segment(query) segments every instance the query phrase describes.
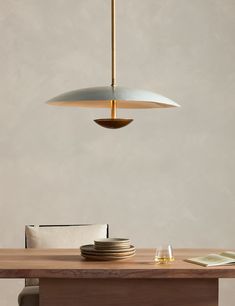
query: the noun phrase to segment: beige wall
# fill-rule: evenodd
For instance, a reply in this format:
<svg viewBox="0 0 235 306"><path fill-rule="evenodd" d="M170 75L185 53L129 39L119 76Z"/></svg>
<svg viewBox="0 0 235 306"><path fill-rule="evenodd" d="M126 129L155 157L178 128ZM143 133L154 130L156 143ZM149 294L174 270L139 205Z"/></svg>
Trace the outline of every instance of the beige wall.
<svg viewBox="0 0 235 306"><path fill-rule="evenodd" d="M109 0L0 0L0 231L0 247L23 247L24 225L30 223L64 223L109 222L112 236L126 236L131 238L137 246L156 247L162 241L169 241L176 247L214 247L235 248L234 224L235 202L235 119L235 63L234 59L235 49L235 0L117 0L118 34L118 80L120 85L153 90L173 99L182 105L182 109L134 111L119 111L124 116L136 119L128 128L115 131L102 129L93 123L92 119L108 115L107 111L51 107L44 103L47 99L67 90L98 85L110 84L110 40ZM16 295L23 281L0 281L0 306L16 306ZM221 306L235 306L234 281L223 281L221 288Z"/></svg>

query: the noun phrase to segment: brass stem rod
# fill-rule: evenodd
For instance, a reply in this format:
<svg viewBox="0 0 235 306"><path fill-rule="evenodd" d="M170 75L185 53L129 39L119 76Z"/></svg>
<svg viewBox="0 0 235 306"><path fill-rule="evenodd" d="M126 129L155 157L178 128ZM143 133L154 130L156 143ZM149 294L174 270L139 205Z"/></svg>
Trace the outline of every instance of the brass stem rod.
<svg viewBox="0 0 235 306"><path fill-rule="evenodd" d="M116 110L117 106L116 108L117 105L116 100L112 100L111 103L111 117L112 119L116 119Z"/></svg>
<svg viewBox="0 0 235 306"><path fill-rule="evenodd" d="M116 84L116 30L115 25L116 21L115 14L115 0L111 0L111 50L112 70L112 80L111 85L113 88Z"/></svg>

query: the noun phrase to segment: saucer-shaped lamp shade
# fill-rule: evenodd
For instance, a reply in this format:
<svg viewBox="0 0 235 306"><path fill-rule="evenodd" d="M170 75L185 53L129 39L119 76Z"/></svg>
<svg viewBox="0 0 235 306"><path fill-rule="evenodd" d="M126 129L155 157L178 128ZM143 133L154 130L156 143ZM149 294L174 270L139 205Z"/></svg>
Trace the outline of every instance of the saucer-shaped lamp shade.
<svg viewBox="0 0 235 306"><path fill-rule="evenodd" d="M135 109L160 108L178 107L179 105L173 101L165 97L150 91L134 89L124 88L126 87L108 86L103 87L96 87L76 90L65 93L58 96L48 101L47 103L52 105L61 106L79 107L100 108L111 108L112 118L95 119L94 121L99 125L106 128L113 129L118 129L123 127L127 125L133 121L133 119L116 118L116 108Z"/></svg>
<svg viewBox="0 0 235 306"><path fill-rule="evenodd" d="M103 87L97 87L81 89L67 92L49 100L47 103L51 105L62 106L82 107L95 108L111 108L111 101L116 101L117 108L134 109L162 108L179 107L179 105L173 101L165 97L150 91L134 89L116 86L115 87L109 86Z"/></svg>

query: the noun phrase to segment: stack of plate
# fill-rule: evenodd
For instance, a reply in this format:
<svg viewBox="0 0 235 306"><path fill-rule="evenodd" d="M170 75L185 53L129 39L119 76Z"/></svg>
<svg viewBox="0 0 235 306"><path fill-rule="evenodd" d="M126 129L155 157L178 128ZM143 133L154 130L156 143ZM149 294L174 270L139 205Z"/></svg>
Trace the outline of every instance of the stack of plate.
<svg viewBox="0 0 235 306"><path fill-rule="evenodd" d="M135 248L134 246L130 244L130 240L129 239L119 238L106 238L108 239L104 239L96 240L94 245L85 245L81 246L81 255L87 259L94 260L117 260L126 259L131 257L135 255Z"/></svg>

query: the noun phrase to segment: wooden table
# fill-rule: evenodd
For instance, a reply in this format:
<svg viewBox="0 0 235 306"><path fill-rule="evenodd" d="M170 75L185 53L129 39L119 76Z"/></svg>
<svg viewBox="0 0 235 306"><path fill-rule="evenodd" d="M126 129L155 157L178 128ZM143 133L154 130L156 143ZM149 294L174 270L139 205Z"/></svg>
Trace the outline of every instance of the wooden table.
<svg viewBox="0 0 235 306"><path fill-rule="evenodd" d="M76 305L83 306L153 306L218 306L218 278L235 278L235 266L230 266L206 268L184 262L185 258L203 255L214 252L218 253L224 250L181 249L175 251L176 262L168 265L158 265L153 262L154 249L138 249L135 257L124 261L108 262L96 262L86 261L80 257L79 250L66 250L6 249L0 249L0 278L28 278L35 277L40 278L40 306L72 306Z"/></svg>

